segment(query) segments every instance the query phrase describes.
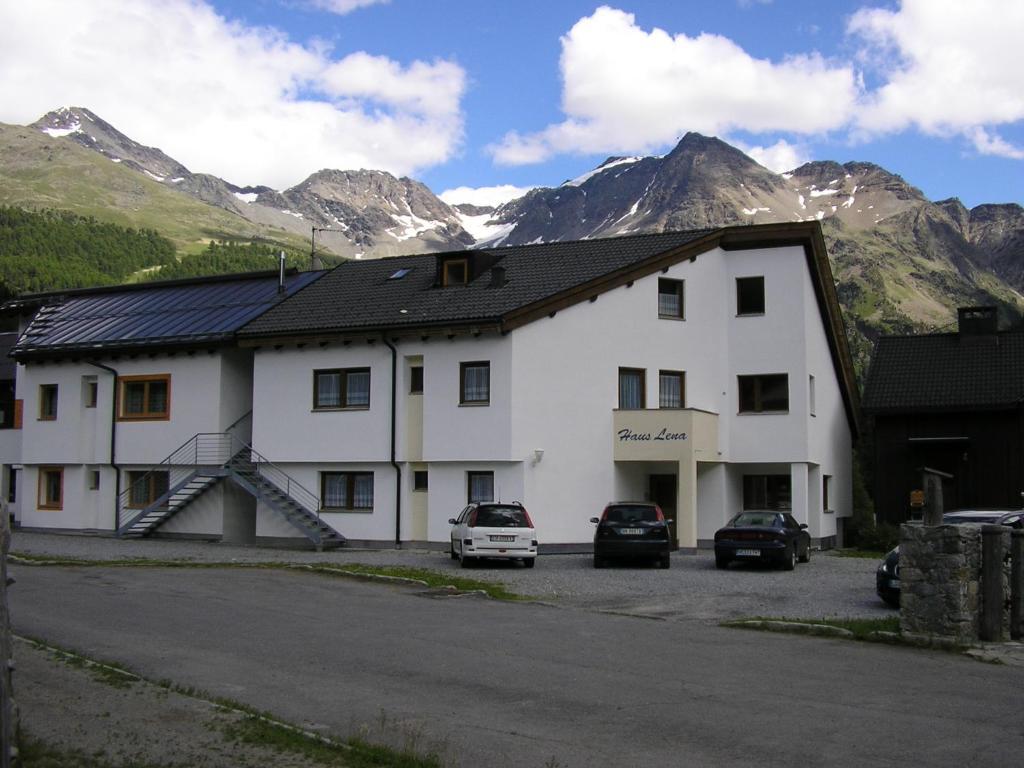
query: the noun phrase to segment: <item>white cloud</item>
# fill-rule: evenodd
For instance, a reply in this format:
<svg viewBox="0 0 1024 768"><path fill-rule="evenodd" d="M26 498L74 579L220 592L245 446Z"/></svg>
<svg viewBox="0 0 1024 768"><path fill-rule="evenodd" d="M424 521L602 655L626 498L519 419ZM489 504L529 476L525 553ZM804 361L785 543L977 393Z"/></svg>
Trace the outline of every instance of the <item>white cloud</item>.
<svg viewBox="0 0 1024 768"><path fill-rule="evenodd" d="M1011 159L1024 160L1024 149L1011 144L998 135L992 133L981 127L976 127L967 132L967 136L971 140L979 154L999 156Z"/></svg>
<svg viewBox="0 0 1024 768"><path fill-rule="evenodd" d="M438 197L448 205L467 204L496 207L506 202L521 197L534 187L519 187L512 185L500 185L498 186L482 187L476 188L464 186L443 191Z"/></svg>
<svg viewBox="0 0 1024 768"><path fill-rule="evenodd" d="M357 9L378 4L388 4L391 0L311 0L311 5L317 8L341 15L347 14Z"/></svg>
<svg viewBox="0 0 1024 768"><path fill-rule="evenodd" d="M766 168L780 174L796 168L812 159L811 153L806 146L788 143L785 139L780 139L770 146L753 146L737 140L729 139L729 143L735 146Z"/></svg>
<svg viewBox="0 0 1024 768"><path fill-rule="evenodd" d="M636 26L634 15L605 6L577 22L562 40L563 109L568 119L531 134L511 132L489 149L497 162L507 164L537 163L557 153L644 153L671 142L675 136L688 130L714 135L738 129L756 133L776 130L810 135L842 127L850 118L858 93L858 82L852 66L833 66L817 54L795 55L778 62L754 58L726 37L704 33L694 37L670 34L657 28L647 31Z"/></svg>
<svg viewBox="0 0 1024 768"><path fill-rule="evenodd" d="M405 67L384 58L357 52L338 59L322 46L297 44L273 29L249 27L222 18L204 0L151 0L131 4L113 0L67 3L56 0L35 0L31 3L1 3L0 13L0 122L28 123L62 104L88 107L135 140L157 146L193 170L213 173L236 183L288 187L320 168L374 168L405 176L445 161L456 153L463 135L461 100L465 87L465 72L451 61L414 62Z"/></svg>
<svg viewBox="0 0 1024 768"><path fill-rule="evenodd" d="M927 134L945 136L964 134L982 151L1013 156L1016 150L1000 140L985 140L986 128L1024 120L1024 90L1020 86L1024 62L1024 48L1021 44L1021 33L1024 29L1024 4L1018 0L903 0L897 9L865 8L852 15L847 31L864 42L858 59L878 73L884 83L869 95L857 118L857 127L868 135L916 128Z"/></svg>

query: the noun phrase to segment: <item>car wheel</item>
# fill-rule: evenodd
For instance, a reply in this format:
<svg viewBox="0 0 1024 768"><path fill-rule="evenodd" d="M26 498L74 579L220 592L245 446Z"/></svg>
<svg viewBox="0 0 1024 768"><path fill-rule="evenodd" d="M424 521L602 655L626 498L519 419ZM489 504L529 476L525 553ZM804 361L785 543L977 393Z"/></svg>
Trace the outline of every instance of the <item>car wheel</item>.
<svg viewBox="0 0 1024 768"><path fill-rule="evenodd" d="M810 562L811 554L810 544L809 541L803 555L799 559L799 563L806 563Z"/></svg>
<svg viewBox="0 0 1024 768"><path fill-rule="evenodd" d="M886 593L888 594L882 595L882 599L890 608L899 609L900 607L900 600L898 594Z"/></svg>
<svg viewBox="0 0 1024 768"><path fill-rule="evenodd" d="M594 568L600 569L605 567L605 559L599 555L595 554L593 560Z"/></svg>
<svg viewBox="0 0 1024 768"><path fill-rule="evenodd" d="M666 554L660 557L658 562L661 569L670 569L671 563L670 556Z"/></svg>
<svg viewBox="0 0 1024 768"><path fill-rule="evenodd" d="M784 555L785 558L783 562L783 566L784 570L790 571L794 570L797 560L797 546L795 542L792 545Z"/></svg>
<svg viewBox="0 0 1024 768"><path fill-rule="evenodd" d="M450 559L453 560L458 560L458 556L455 551L454 548L454 543L450 541Z"/></svg>
<svg viewBox="0 0 1024 768"><path fill-rule="evenodd" d="M536 558L524 558L523 563L526 568L532 568L535 566Z"/></svg>
<svg viewBox="0 0 1024 768"><path fill-rule="evenodd" d="M716 569L727 569L729 562L729 558L716 554L715 559Z"/></svg>
<svg viewBox="0 0 1024 768"><path fill-rule="evenodd" d="M474 563L475 559L469 556L462 554L460 558L461 567L466 568L470 568Z"/></svg>

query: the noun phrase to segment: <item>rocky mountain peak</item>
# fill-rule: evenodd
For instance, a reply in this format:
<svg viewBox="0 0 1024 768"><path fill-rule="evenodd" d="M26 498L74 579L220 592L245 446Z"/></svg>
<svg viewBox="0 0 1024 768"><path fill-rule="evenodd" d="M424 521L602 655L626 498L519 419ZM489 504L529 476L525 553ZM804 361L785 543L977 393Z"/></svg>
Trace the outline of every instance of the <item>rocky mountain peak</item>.
<svg viewBox="0 0 1024 768"><path fill-rule="evenodd" d="M68 138L84 147L101 153L116 163L124 163L160 182L180 183L191 175L190 171L183 165L156 148L145 146L134 141L88 109L80 107L63 107L46 114L30 126L54 138Z"/></svg>

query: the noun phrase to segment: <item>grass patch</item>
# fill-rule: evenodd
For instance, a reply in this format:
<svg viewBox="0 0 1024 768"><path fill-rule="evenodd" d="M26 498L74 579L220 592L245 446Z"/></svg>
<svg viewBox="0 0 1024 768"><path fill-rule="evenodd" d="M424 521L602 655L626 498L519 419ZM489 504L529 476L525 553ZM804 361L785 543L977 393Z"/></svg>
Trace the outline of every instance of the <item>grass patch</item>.
<svg viewBox="0 0 1024 768"><path fill-rule="evenodd" d="M329 574L341 572L355 576L381 576L389 578L408 579L424 582L428 587L435 588L453 587L459 591L468 592L477 591L485 593L492 598L511 601L529 599L529 597L512 592L502 583L477 580L428 569L399 566L379 566L359 564L342 564L338 565L312 565L309 570Z"/></svg>
<svg viewBox="0 0 1024 768"><path fill-rule="evenodd" d="M140 677L123 666L115 662L91 660L76 652L56 647L38 638L23 636L24 640L49 653L52 658L70 667L86 671L98 682L106 684L116 688L127 688L141 679Z"/></svg>
<svg viewBox="0 0 1024 768"><path fill-rule="evenodd" d="M899 625L900 621L898 616L879 618L819 618L813 619L786 617L751 617L747 619L722 622L722 626L757 629L758 627L741 623L749 621L778 622L806 625L834 627L848 631L853 635L852 639L860 641L877 641L873 634L878 632L899 633Z"/></svg>
<svg viewBox="0 0 1024 768"><path fill-rule="evenodd" d="M381 715L380 731L385 735L404 734L405 747L401 749L371 742L367 737L371 731L364 725L359 734L343 742L319 736L277 718L272 714L228 698L215 696L191 686L182 686L168 679L148 680L117 663L92 660L75 651L58 647L35 638L23 638L70 666L103 673L97 680L111 684L118 677L117 687L122 687L125 681L144 682L169 692L210 703L242 716L241 721L223 726L222 732L228 740L271 749L281 753L297 754L319 765L342 768L442 768L441 758L434 752L422 754L420 733L390 726L385 715ZM101 753L89 755L79 750L54 748L41 740L19 733L16 739L23 768L114 768ZM130 768L185 768L179 763L160 763L131 761Z"/></svg>
<svg viewBox="0 0 1024 768"><path fill-rule="evenodd" d="M81 750L55 747L42 740L27 735L19 731L15 736L14 740L18 750L18 757L14 765L24 768L116 768L126 765L122 759L113 763L107 760L104 753L87 754ZM134 768L186 768L182 763L173 763L140 761L136 759L127 764Z"/></svg>
<svg viewBox="0 0 1024 768"><path fill-rule="evenodd" d="M329 742L257 717L250 716L239 722L224 727L226 737L236 742L266 747L281 753L296 754L319 765L349 768L440 768L441 762L435 754L421 756L410 750L398 750L370 743L358 737L351 738L344 744Z"/></svg>
<svg viewBox="0 0 1024 768"><path fill-rule="evenodd" d="M482 592L495 599L510 601L527 600L531 597L511 592L504 583L478 580L454 575L448 572L401 566L380 566L354 563L322 564L299 564L280 562L205 562L135 558L107 560L95 560L31 554L12 553L9 557L13 561L31 565L81 567L144 567L213 569L234 568L288 570L301 570L326 576L367 578L382 577L389 579L411 580L424 583L428 588L439 588L452 587L459 592Z"/></svg>

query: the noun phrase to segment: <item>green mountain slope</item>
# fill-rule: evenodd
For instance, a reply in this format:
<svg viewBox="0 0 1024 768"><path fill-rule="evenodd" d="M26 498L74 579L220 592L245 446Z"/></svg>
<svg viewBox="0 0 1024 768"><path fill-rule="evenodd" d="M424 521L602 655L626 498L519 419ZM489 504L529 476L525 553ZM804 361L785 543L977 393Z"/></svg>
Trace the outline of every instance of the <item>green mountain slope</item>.
<svg viewBox="0 0 1024 768"><path fill-rule="evenodd" d="M199 253L213 240L262 240L301 249L305 247L305 239L293 233L253 223L222 209L205 204L72 142L48 136L33 128L0 123L0 203L31 209L56 208L128 227L155 230L170 239L181 253Z"/></svg>

